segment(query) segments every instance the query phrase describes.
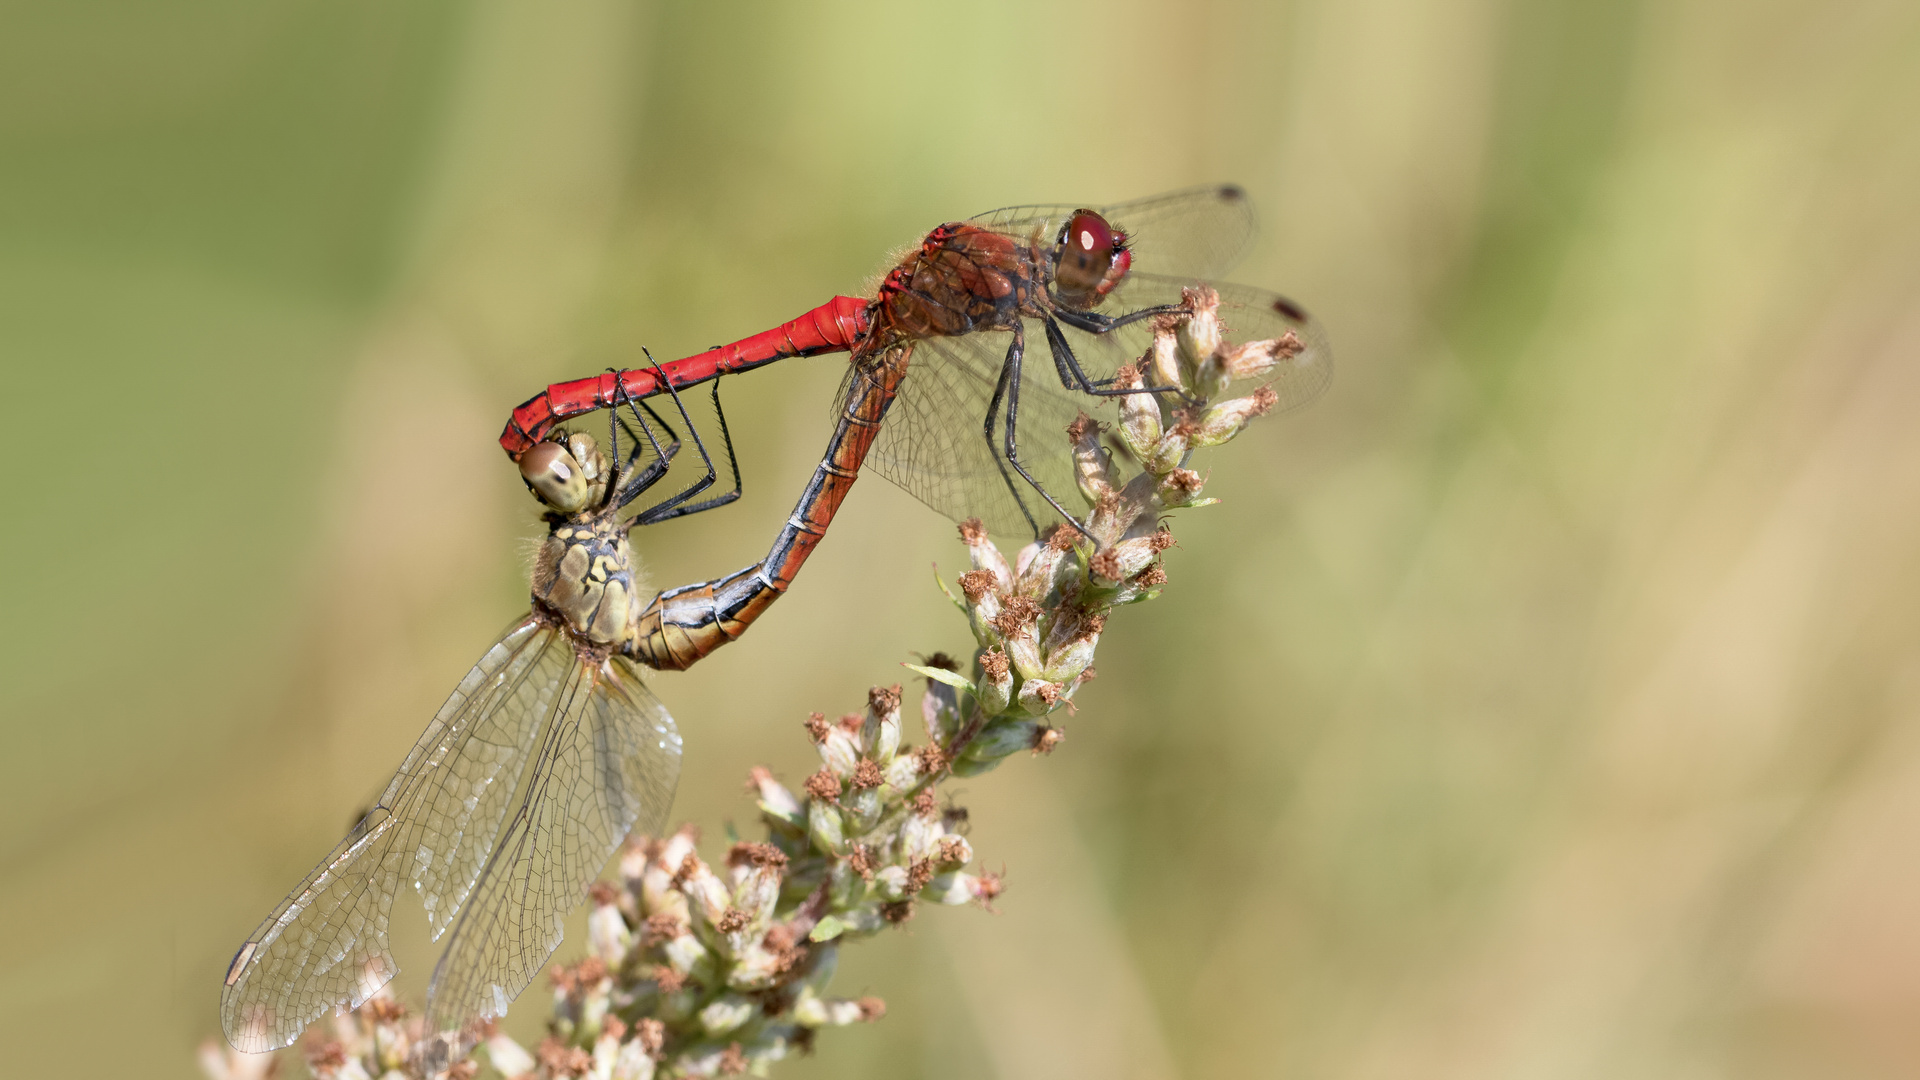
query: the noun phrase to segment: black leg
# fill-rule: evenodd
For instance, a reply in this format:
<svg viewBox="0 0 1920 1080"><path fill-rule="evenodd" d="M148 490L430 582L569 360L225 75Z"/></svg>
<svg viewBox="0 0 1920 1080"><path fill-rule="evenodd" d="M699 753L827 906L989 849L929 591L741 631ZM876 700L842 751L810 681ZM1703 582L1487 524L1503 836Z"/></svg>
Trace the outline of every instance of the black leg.
<svg viewBox="0 0 1920 1080"><path fill-rule="evenodd" d="M684 499L711 484L713 477L712 463L689 419L690 432L708 466L709 477L703 482L671 500L665 501L638 514L630 524L652 524L717 508L738 500L742 495L743 487L734 447L719 398L719 383L717 378L713 384L712 397L733 477L733 489L724 494L689 505L677 505Z"/></svg>
<svg viewBox="0 0 1920 1080"><path fill-rule="evenodd" d="M1096 396L1116 397L1139 393L1172 393L1185 395L1175 387L1146 386L1141 390L1115 389L1110 386L1111 379L1096 383L1088 378L1079 364L1068 342L1052 316L1043 320L1050 347L1063 388ZM1087 313L1069 313L1064 309L1055 309L1060 321L1095 334L1103 334L1133 321L1136 313L1112 319ZM1144 310L1149 315L1182 310L1163 306ZM1096 317L1103 321L1092 326L1080 321L1079 317Z"/></svg>
<svg viewBox="0 0 1920 1080"><path fill-rule="evenodd" d="M641 454L640 440L632 437L632 430L619 415L619 401L610 412L610 455L613 461L620 463L618 431L625 428L635 445L633 452L619 467L624 476L616 475L616 483L610 484L607 505L624 506L656 483L664 476L681 447L677 434L651 407L643 402L638 407L622 388L621 397L639 424L647 442L654 450L655 460L636 472L633 467ZM665 428L670 441L663 446L653 432L648 416ZM646 408L643 416L640 407Z"/></svg>
<svg viewBox="0 0 1920 1080"><path fill-rule="evenodd" d="M655 460L639 471L633 469L642 452L641 440L619 415L617 406L609 412L609 456L617 471L609 485L604 505L623 506L656 483L665 475L680 447L677 437L668 429L671 441L662 447L645 418L635 413L646 441L655 450ZM635 448L623 463L619 451L619 432L625 429Z"/></svg>
<svg viewBox="0 0 1920 1080"><path fill-rule="evenodd" d="M1010 374L1016 378L1024 347L1023 334L1017 321L1013 328L1013 339L999 375L982 428L982 435L987 445L989 457L993 460L1017 505L1037 537L1040 527L1026 506L1020 490L995 444L996 423L1003 399L1007 392Z"/></svg>
<svg viewBox="0 0 1920 1080"><path fill-rule="evenodd" d="M1017 418L1023 336L1016 327L1015 334L1015 347L1009 350L1003 370L1002 381L1006 389L1006 420L1004 449L1006 460L1032 488L1042 496L1072 527L1097 545L1098 541L1077 520L1019 461L1017 445ZM1036 540L1040 533L1036 526Z"/></svg>

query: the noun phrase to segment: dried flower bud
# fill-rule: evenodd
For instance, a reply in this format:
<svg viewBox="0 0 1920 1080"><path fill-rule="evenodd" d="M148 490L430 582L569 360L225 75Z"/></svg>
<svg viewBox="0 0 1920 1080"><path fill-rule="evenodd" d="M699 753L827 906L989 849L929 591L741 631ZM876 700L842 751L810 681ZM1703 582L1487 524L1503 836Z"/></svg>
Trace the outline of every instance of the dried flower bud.
<svg viewBox="0 0 1920 1080"><path fill-rule="evenodd" d="M808 834L812 846L824 855L838 855L845 848L845 832L841 814L833 803L814 797L808 804Z"/></svg>
<svg viewBox="0 0 1920 1080"><path fill-rule="evenodd" d="M940 850L941 841L950 838L937 817L931 820L916 813L901 824L901 851L908 859L920 859L930 857Z"/></svg>
<svg viewBox="0 0 1920 1080"><path fill-rule="evenodd" d="M1043 725L1029 719L1000 719L988 724L968 745L962 756L963 761L982 762L997 761L1014 753L1032 749L1045 729Z"/></svg>
<svg viewBox="0 0 1920 1080"><path fill-rule="evenodd" d="M1279 338L1250 342L1228 350L1222 361L1222 366L1229 378L1235 381L1263 378L1269 375L1282 362L1291 359L1304 351L1304 345L1292 330L1288 330Z"/></svg>
<svg viewBox="0 0 1920 1080"><path fill-rule="evenodd" d="M961 905L981 900L980 878L964 871L956 870L936 874L920 894L921 899L945 905Z"/></svg>
<svg viewBox="0 0 1920 1080"><path fill-rule="evenodd" d="M891 865L874 872L873 883L877 892L889 900L898 900L907 895L907 889L909 873L907 868L897 865Z"/></svg>
<svg viewBox="0 0 1920 1080"><path fill-rule="evenodd" d="M1071 441L1076 485L1089 507L1097 504L1101 498L1113 490L1115 481L1106 450L1101 445L1101 426L1082 412L1066 429Z"/></svg>
<svg viewBox="0 0 1920 1080"><path fill-rule="evenodd" d="M1023 677L1032 677L1040 668L1037 637L1037 621L1041 608L1032 598L1016 595L1008 599L1001 613L994 621L993 626L1004 642L1005 650L1015 669Z"/></svg>
<svg viewBox="0 0 1920 1080"><path fill-rule="evenodd" d="M591 955L605 962L607 966L616 968L623 964L632 944L632 933L618 907L611 903L595 905L588 916L588 947Z"/></svg>
<svg viewBox="0 0 1920 1080"><path fill-rule="evenodd" d="M1148 567L1171 542L1171 535L1163 531L1157 531L1146 536L1122 541L1096 554L1088 565L1097 580L1112 583L1122 582Z"/></svg>
<svg viewBox="0 0 1920 1080"><path fill-rule="evenodd" d="M737 994L724 994L702 1009L698 1015L702 1028L710 1035L724 1035L742 1026L758 1013L759 1005L751 999Z"/></svg>
<svg viewBox="0 0 1920 1080"><path fill-rule="evenodd" d="M637 1038L621 1045L609 1073L609 1080L653 1080L657 1063Z"/></svg>
<svg viewBox="0 0 1920 1080"><path fill-rule="evenodd" d="M1010 659L1006 653L998 650L990 650L981 654L980 661L983 670L975 692L976 701L982 712L989 716L995 715L1005 710L1011 699L1013 688Z"/></svg>
<svg viewBox="0 0 1920 1080"><path fill-rule="evenodd" d="M1186 388L1188 371L1183 368L1178 330L1184 321L1184 316L1170 315L1156 317L1152 324L1154 335L1147 359L1147 375L1154 386Z"/></svg>
<svg viewBox="0 0 1920 1080"><path fill-rule="evenodd" d="M679 882L679 890L688 897L690 904L712 924L717 925L732 905L731 891L725 882L708 867L697 855L689 854L676 877Z"/></svg>
<svg viewBox="0 0 1920 1080"><path fill-rule="evenodd" d="M1230 400L1211 407L1202 415L1191 441L1194 447L1209 447L1224 444L1239 434L1250 420L1269 411L1278 400L1278 394L1269 387L1261 386L1250 396Z"/></svg>
<svg viewBox="0 0 1920 1080"><path fill-rule="evenodd" d="M988 537L985 528L977 518L969 519L960 526L960 534L969 551L971 565L974 570L987 572L997 583L997 588L1004 589L1010 586L1012 577L1006 560Z"/></svg>
<svg viewBox="0 0 1920 1080"><path fill-rule="evenodd" d="M1174 508L1196 505L1195 500L1202 490L1204 482L1199 473L1189 469L1177 468L1165 474L1155 493L1155 498L1163 507Z"/></svg>
<svg viewBox="0 0 1920 1080"><path fill-rule="evenodd" d="M532 1055L512 1038L503 1034L496 1033L482 1043L487 1053L489 1064L502 1075L512 1077L532 1072L538 1065Z"/></svg>
<svg viewBox="0 0 1920 1080"><path fill-rule="evenodd" d="M777 781L768 769L756 766L750 772L750 784L757 795L757 806L770 825L790 835L803 835L806 827L806 810L796 796Z"/></svg>
<svg viewBox="0 0 1920 1080"><path fill-rule="evenodd" d="M922 701L922 719L928 739L935 744L945 744L959 728L960 718L957 689L949 684L929 679Z"/></svg>
<svg viewBox="0 0 1920 1080"><path fill-rule="evenodd" d="M1053 528L1044 543L1037 543L1030 548L1031 554L1022 560L1014 590L1021 596L1037 600L1046 597L1054 588L1057 574L1064 560L1070 562L1068 558L1076 532L1064 525Z"/></svg>
<svg viewBox="0 0 1920 1080"><path fill-rule="evenodd" d="M861 746L879 765L884 766L890 763L898 749L901 737L899 716L902 693L900 684L889 687L873 687L869 693L869 705L862 731Z"/></svg>
<svg viewBox="0 0 1920 1080"><path fill-rule="evenodd" d="M1118 431L1122 442L1135 457L1142 460L1147 459L1162 435L1161 408L1158 395L1144 391L1139 365L1129 365L1121 368L1114 378L1114 387L1120 389L1142 389L1141 393L1126 395L1120 398Z"/></svg>
<svg viewBox="0 0 1920 1080"><path fill-rule="evenodd" d="M1218 317L1219 297L1213 289L1204 287L1185 291L1184 298L1192 312L1176 330L1184 365L1192 374L1191 390L1201 398L1210 398L1224 388L1228 377L1221 366L1222 346L1222 332Z"/></svg>
<svg viewBox="0 0 1920 1080"><path fill-rule="evenodd" d="M836 778L845 779L851 776L856 768L861 755L858 736L841 725L835 725L828 732L825 738L821 740L816 748L825 766Z"/></svg>
<svg viewBox="0 0 1920 1080"><path fill-rule="evenodd" d="M1057 684L1043 679L1035 678L1023 682L1017 699L1023 708L1031 715L1040 716L1052 711L1064 698L1063 689ZM1028 748L1036 747L1041 734L1036 733Z"/></svg>
<svg viewBox="0 0 1920 1080"><path fill-rule="evenodd" d="M972 861L973 852L967 839L956 835L948 835L940 838L937 847L936 859L939 864L950 867L963 866Z"/></svg>
<svg viewBox="0 0 1920 1080"><path fill-rule="evenodd" d="M924 773L924 758L918 753L897 755L884 771L883 780L885 785L895 791L904 791L913 785Z"/></svg>

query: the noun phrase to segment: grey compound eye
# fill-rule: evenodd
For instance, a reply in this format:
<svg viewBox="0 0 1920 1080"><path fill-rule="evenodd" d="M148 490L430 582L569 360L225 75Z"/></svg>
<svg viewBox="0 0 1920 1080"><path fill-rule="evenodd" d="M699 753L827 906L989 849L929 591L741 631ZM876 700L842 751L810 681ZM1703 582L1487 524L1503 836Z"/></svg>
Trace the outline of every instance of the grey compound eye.
<svg viewBox="0 0 1920 1080"><path fill-rule="evenodd" d="M564 513L576 513L585 508L589 498L589 483L578 461L559 443L543 441L527 451L520 459L519 466L524 481L542 502Z"/></svg>

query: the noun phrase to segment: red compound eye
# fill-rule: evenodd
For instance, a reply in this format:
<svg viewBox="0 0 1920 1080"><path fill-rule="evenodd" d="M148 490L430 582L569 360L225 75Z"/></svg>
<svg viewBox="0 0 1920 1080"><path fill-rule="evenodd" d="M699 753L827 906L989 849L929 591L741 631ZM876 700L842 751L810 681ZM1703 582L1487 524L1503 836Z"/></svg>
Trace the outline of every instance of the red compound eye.
<svg viewBox="0 0 1920 1080"><path fill-rule="evenodd" d="M1085 301L1101 295L1120 244L1116 232L1102 216L1090 210L1080 210L1069 219L1060 236L1055 272L1056 289L1067 299Z"/></svg>

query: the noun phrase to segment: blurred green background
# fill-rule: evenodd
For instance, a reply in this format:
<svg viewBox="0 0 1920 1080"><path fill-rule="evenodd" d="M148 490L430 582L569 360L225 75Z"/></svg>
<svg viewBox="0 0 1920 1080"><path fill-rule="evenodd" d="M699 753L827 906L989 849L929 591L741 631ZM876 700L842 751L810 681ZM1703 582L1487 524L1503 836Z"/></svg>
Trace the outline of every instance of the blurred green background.
<svg viewBox="0 0 1920 1080"><path fill-rule="evenodd" d="M0 1073L191 1077L232 948L345 828L491 636L520 608L532 505L492 442L508 409L550 380L731 341L861 285L932 224L1014 202L1109 201L1225 178L1253 191L1265 231L1238 279L1296 295L1330 326L1340 374L1315 409L1258 427L1214 463L1216 508L1181 516L1167 597L1116 620L1062 751L965 784L977 851L1010 879L998 912L935 910L849 956L839 986L888 999L883 1023L828 1036L788 1077L1896 1077L1920 1072L1920 421L1920 10L1909 1L1683 0L1660 4L1451 0L933 5L76 1L0 7L0 367L14 440L0 562ZM853 709L911 653L967 645L927 574L963 560L949 523L870 477L790 595L742 643L656 685L689 738L677 815L708 827L751 813L739 784L752 763L805 775L804 713ZM744 503L638 538L663 585L731 572L763 552L821 447L839 360L822 358L731 381L725 390L748 477ZM401 991L418 995L434 953L403 911ZM536 1038L547 1001L530 993L509 1027Z"/></svg>

